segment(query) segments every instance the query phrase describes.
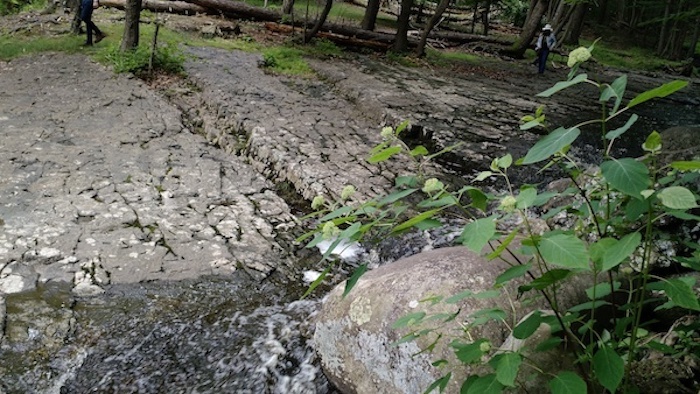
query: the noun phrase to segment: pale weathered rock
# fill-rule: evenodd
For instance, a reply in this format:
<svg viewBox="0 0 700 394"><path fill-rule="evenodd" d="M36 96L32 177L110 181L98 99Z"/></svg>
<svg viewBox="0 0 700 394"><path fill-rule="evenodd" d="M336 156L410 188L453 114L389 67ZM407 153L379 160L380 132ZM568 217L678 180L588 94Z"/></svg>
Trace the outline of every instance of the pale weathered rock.
<svg viewBox="0 0 700 394"><path fill-rule="evenodd" d="M431 307L419 301L438 294L447 297L465 290L479 292L490 288L496 278L506 267L503 262L490 261L462 247L451 247L422 253L381 267L365 274L346 298L342 298L344 284L337 286L329 295L317 319L314 341L329 379L345 393L415 393L424 391L433 381L448 372L429 365L432 360L445 359L458 366L453 350L446 344L460 333L460 325L470 313L485 308L500 308L509 314L508 323L513 327L524 315L537 308L548 309L548 305L539 297L526 304L523 299L515 299L517 293L512 282L507 285L508 295L490 299L466 299L457 305L437 304ZM429 345L433 337L396 346L390 345L408 333L406 329L395 330L390 327L398 319L406 314L424 310L429 314L455 311L458 306L462 308L460 316L440 331L446 335L432 354L423 354L412 358L421 348ZM496 346L500 346L510 333L504 324L489 323L469 331L474 338L486 337ZM584 297L582 283L567 283L559 290L560 308L575 304ZM459 392L459 385L469 372L465 367L461 366L454 370L449 392Z"/></svg>
<svg viewBox="0 0 700 394"><path fill-rule="evenodd" d="M36 286L38 275L30 266L19 262L12 262L0 270L0 294L10 294L33 290Z"/></svg>

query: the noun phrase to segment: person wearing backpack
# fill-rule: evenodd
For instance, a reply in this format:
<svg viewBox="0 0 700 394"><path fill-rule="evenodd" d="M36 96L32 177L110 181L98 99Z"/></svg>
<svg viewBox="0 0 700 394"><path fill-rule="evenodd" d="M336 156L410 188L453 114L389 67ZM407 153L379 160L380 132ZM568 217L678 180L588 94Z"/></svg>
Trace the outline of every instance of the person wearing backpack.
<svg viewBox="0 0 700 394"><path fill-rule="evenodd" d="M552 30L552 26L550 24L546 24L538 38L535 49L537 56L536 64L538 65L538 73L543 74L545 70L546 66L547 59L550 51L553 49L556 44L556 39Z"/></svg>

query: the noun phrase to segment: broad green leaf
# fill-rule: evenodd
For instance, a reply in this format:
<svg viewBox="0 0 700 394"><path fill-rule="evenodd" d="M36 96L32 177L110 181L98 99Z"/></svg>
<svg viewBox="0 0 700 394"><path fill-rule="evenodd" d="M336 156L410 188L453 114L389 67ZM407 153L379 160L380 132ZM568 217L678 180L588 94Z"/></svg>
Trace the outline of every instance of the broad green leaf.
<svg viewBox="0 0 700 394"><path fill-rule="evenodd" d="M533 205L535 200L537 196L537 190L533 187L524 187L520 192L516 198L516 207L519 209L525 209Z"/></svg>
<svg viewBox="0 0 700 394"><path fill-rule="evenodd" d="M532 289L538 290L542 290L556 283L565 279L571 275L573 271L562 269L553 269L546 272L540 277L535 279L530 283L519 288L520 291L528 291Z"/></svg>
<svg viewBox="0 0 700 394"><path fill-rule="evenodd" d="M658 194L658 196L664 206L673 209L680 209L682 210L694 208L698 206L694 195L689 189L679 186L673 186L662 189Z"/></svg>
<svg viewBox="0 0 700 394"><path fill-rule="evenodd" d="M554 348L558 347L563 341L561 338L557 337L551 337L539 343L535 349L535 351L540 352L545 352Z"/></svg>
<svg viewBox="0 0 700 394"><path fill-rule="evenodd" d="M502 309L498 308L491 308L489 309L485 309L479 310L469 315L469 317L474 318L484 317L491 320L502 321L506 321L507 314Z"/></svg>
<svg viewBox="0 0 700 394"><path fill-rule="evenodd" d="M544 117L537 117L539 118L532 119L519 126L520 130L524 130L522 131L528 130L541 125L543 120L544 120Z"/></svg>
<svg viewBox="0 0 700 394"><path fill-rule="evenodd" d="M549 384L552 394L587 394L587 386L584 380L574 373L572 372L566 371L560 373L551 380L550 379Z"/></svg>
<svg viewBox="0 0 700 394"><path fill-rule="evenodd" d="M345 298L349 293L355 285L361 276L366 272L368 265L366 264L362 264L356 269L352 275L346 282L344 291L342 297Z"/></svg>
<svg viewBox="0 0 700 394"><path fill-rule="evenodd" d="M607 271L619 265L635 251L641 242L641 233L635 232L627 235L613 245L609 246L603 256L602 261L602 272Z"/></svg>
<svg viewBox="0 0 700 394"><path fill-rule="evenodd" d="M580 74L568 81L564 81L558 82L552 87L536 95L538 97L549 97L558 92L562 90L577 84L583 82L587 79L587 74Z"/></svg>
<svg viewBox="0 0 700 394"><path fill-rule="evenodd" d="M648 152L655 152L660 150L662 144L661 139L661 135L657 131L653 131L647 138L642 145L643 149Z"/></svg>
<svg viewBox="0 0 700 394"><path fill-rule="evenodd" d="M344 216L353 211L354 207L347 205L349 206L344 206L335 210L331 212L319 219L319 222L323 223L328 221L339 217Z"/></svg>
<svg viewBox="0 0 700 394"><path fill-rule="evenodd" d="M540 326L542 322L542 317L540 311L534 311L524 320L519 323L513 330L512 334L515 338L520 339L526 339L530 337Z"/></svg>
<svg viewBox="0 0 700 394"><path fill-rule="evenodd" d="M495 281L494 286L500 285L514 279L524 276L527 272L527 271L531 269L531 263L523 265L517 265L509 268L497 277Z"/></svg>
<svg viewBox="0 0 700 394"><path fill-rule="evenodd" d="M624 376L624 361L616 352L607 345L603 345L596 353L593 357L592 362L592 366L597 379L604 388L608 389L611 393L615 393L621 382Z"/></svg>
<svg viewBox="0 0 700 394"><path fill-rule="evenodd" d="M518 234L518 230L516 228L504 239L499 240L500 244L495 250L487 255L487 260L492 260L500 256L508 247Z"/></svg>
<svg viewBox="0 0 700 394"><path fill-rule="evenodd" d="M560 127L537 142L527 153L521 164L533 164L547 159L575 141L580 134L580 130L575 127L568 129L562 128Z"/></svg>
<svg viewBox="0 0 700 394"><path fill-rule="evenodd" d="M463 383L460 389L460 394L467 394L470 386L477 380L479 379L479 375L470 375Z"/></svg>
<svg viewBox="0 0 700 394"><path fill-rule="evenodd" d="M456 198L451 194L446 194L446 195L436 200L430 199L425 200L416 205L420 208L426 208L443 207L451 205L456 205L458 202Z"/></svg>
<svg viewBox="0 0 700 394"><path fill-rule="evenodd" d="M340 239L344 239L346 240L351 239L359 232L362 225L362 223L360 222L354 222L354 223L345 229L339 234L338 238Z"/></svg>
<svg viewBox="0 0 700 394"><path fill-rule="evenodd" d="M604 177L610 184L615 189L638 199L642 199L641 192L649 187L650 182L648 168L643 164L631 158L614 159L601 163L601 170Z"/></svg>
<svg viewBox="0 0 700 394"><path fill-rule="evenodd" d="M566 268L590 270L589 259L589 254L584 242L572 235L561 234L557 234L540 240L539 249L542 256L548 263Z"/></svg>
<svg viewBox="0 0 700 394"><path fill-rule="evenodd" d="M434 389L439 388L440 393L444 392L445 389L451 378L452 374L450 371L449 373L434 381L424 392L424 394L428 394L432 392Z"/></svg>
<svg viewBox="0 0 700 394"><path fill-rule="evenodd" d="M440 211L440 209L432 209L434 210L427 211L420 214L392 228L391 233L397 233L410 228L425 220L433 217L436 213Z"/></svg>
<svg viewBox="0 0 700 394"><path fill-rule="evenodd" d="M415 227L419 230L423 231L433 229L442 226L442 224L439 220L435 219L426 219L416 224Z"/></svg>
<svg viewBox="0 0 700 394"><path fill-rule="evenodd" d="M667 212L674 217L684 220L689 220L700 221L700 216L691 214L685 211L677 210L671 210Z"/></svg>
<svg viewBox="0 0 700 394"><path fill-rule="evenodd" d="M519 353L511 352L505 352L507 353L500 354L496 356L489 361L489 365L493 367L496 372L496 378L503 386L515 387L515 380L518 374L519 368L522 362L522 358Z"/></svg>
<svg viewBox="0 0 700 394"><path fill-rule="evenodd" d="M409 126L410 121L408 120L404 120L403 122L399 124L400 125L396 127L395 133L397 136L404 130Z"/></svg>
<svg viewBox="0 0 700 394"><path fill-rule="evenodd" d="M615 97L615 103L611 112L611 113L616 114L623 98L627 83L627 75L623 74L614 81L611 85L607 86L605 90L601 94L600 102L607 102L611 97Z"/></svg>
<svg viewBox="0 0 700 394"><path fill-rule="evenodd" d="M683 171L700 170L700 161L676 161L671 163L671 167L678 170Z"/></svg>
<svg viewBox="0 0 700 394"><path fill-rule="evenodd" d="M591 259L595 265L597 271L602 271L603 259L609 248L610 248L617 244L618 241L614 238L606 237L607 238L602 238L590 245L590 253Z"/></svg>
<svg viewBox="0 0 700 394"><path fill-rule="evenodd" d="M488 198L482 191L476 188L467 189L467 193L471 199L471 205L476 208L480 210L485 212L487 208Z"/></svg>
<svg viewBox="0 0 700 394"><path fill-rule="evenodd" d="M474 181L478 182L488 178L493 175L493 172L489 171L483 171L481 172L480 172L474 180Z"/></svg>
<svg viewBox="0 0 700 394"><path fill-rule="evenodd" d="M470 364L475 363L481 361L482 356L485 354L484 348L490 348L488 340L481 338L470 344L458 343L454 343L450 345L455 349L455 353L457 357L462 363L466 364Z"/></svg>
<svg viewBox="0 0 700 394"><path fill-rule="evenodd" d="M679 278L680 279L671 279L664 282L663 287L668 298L677 306L691 310L700 311L700 305L698 301L698 298L694 292L691 283L695 282L691 277L689 281L685 281Z"/></svg>
<svg viewBox="0 0 700 394"><path fill-rule="evenodd" d="M586 294L590 300L600 299L609 296L613 291L617 291L620 288L621 284L619 281L614 281L612 284L613 288L611 289L610 283L606 282L601 282L596 285L586 289Z"/></svg>
<svg viewBox="0 0 700 394"><path fill-rule="evenodd" d="M506 155L502 157L497 159L497 166L503 169L507 169L508 168L512 165L513 161L511 154L506 154Z"/></svg>
<svg viewBox="0 0 700 394"><path fill-rule="evenodd" d="M395 329L407 327L420 323L425 317L427 313L420 311L422 312L416 312L405 315L398 319L392 324L392 328Z"/></svg>
<svg viewBox="0 0 700 394"><path fill-rule="evenodd" d="M674 81L670 82L651 90L642 93L637 96L628 103L627 108L631 108L654 98L662 98L667 96L685 87L688 83L687 81L679 80Z"/></svg>
<svg viewBox="0 0 700 394"><path fill-rule="evenodd" d="M416 176L398 176L395 180L395 186L398 188L405 187L414 188L418 187L419 184L418 179Z"/></svg>
<svg viewBox="0 0 700 394"><path fill-rule="evenodd" d="M498 394L502 393L504 387L497 379L495 374L488 374L490 375L481 376L471 384L466 394Z"/></svg>
<svg viewBox="0 0 700 394"><path fill-rule="evenodd" d="M606 305L612 305L609 302L600 300L596 300L594 301L587 302L580 304L576 305L568 309L568 311L573 312L577 312L595 309Z"/></svg>
<svg viewBox="0 0 700 394"><path fill-rule="evenodd" d="M616 138L617 138L623 134L638 120L638 116L637 114L633 114L623 126L619 128L606 133L605 138L608 140L612 140Z"/></svg>
<svg viewBox="0 0 700 394"><path fill-rule="evenodd" d="M472 222L465 226L459 240L464 246L477 253L480 253L487 243L493 236L496 230L496 223L493 217L487 217Z"/></svg>
<svg viewBox="0 0 700 394"><path fill-rule="evenodd" d="M417 156L424 156L429 154L429 152L424 146L420 145L419 145L410 151L410 155L414 157Z"/></svg>
<svg viewBox="0 0 700 394"><path fill-rule="evenodd" d="M647 199L642 200L636 199L629 199L625 207L625 218L630 221L634 221L638 219L641 215L648 211L650 207L650 201Z"/></svg>
<svg viewBox="0 0 700 394"><path fill-rule="evenodd" d="M491 290L487 290L477 293L467 290L463 291L444 300L445 304L455 304L462 300L466 298L485 299L494 298L500 296L500 291L495 289Z"/></svg>
<svg viewBox="0 0 700 394"><path fill-rule="evenodd" d="M555 191L551 191L553 192L545 192L537 195L535 200L532 202L532 206L541 206L549 202L552 198L560 195L560 193Z"/></svg>
<svg viewBox="0 0 700 394"><path fill-rule="evenodd" d="M397 153L401 152L402 148L399 146L392 146L387 148L386 148L371 156L368 160L369 163L374 164L385 161Z"/></svg>
<svg viewBox="0 0 700 394"><path fill-rule="evenodd" d="M378 205L381 206L393 203L419 190L418 188L411 188L394 192L382 198L378 201Z"/></svg>

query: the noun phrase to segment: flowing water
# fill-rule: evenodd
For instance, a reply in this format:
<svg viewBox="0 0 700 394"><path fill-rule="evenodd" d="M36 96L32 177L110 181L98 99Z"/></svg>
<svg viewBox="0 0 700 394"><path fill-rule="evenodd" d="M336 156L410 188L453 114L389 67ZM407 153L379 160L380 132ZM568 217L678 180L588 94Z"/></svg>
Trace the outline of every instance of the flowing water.
<svg viewBox="0 0 700 394"><path fill-rule="evenodd" d="M0 353L2 380L0 392L15 393L163 393L335 393L320 369L309 340L313 330L311 321L319 306L319 300L299 300L301 286L285 286L271 281L253 282L241 274L226 278L219 277L177 282L159 282L113 286L102 297L71 300L67 287L47 293L46 288L8 300L8 309L16 310L36 299L70 304L73 314L72 328L55 354L44 357L25 343L6 344ZM34 333L38 342L43 333Z"/></svg>

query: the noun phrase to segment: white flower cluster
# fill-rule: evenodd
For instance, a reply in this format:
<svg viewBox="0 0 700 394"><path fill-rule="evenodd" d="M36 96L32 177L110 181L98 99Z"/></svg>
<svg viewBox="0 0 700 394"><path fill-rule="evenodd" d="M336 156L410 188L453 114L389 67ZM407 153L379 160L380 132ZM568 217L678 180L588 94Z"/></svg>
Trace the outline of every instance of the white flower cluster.
<svg viewBox="0 0 700 394"><path fill-rule="evenodd" d="M591 53L586 47L580 47L570 52L569 57L567 63L568 67L571 68L575 66L576 64L584 62L591 58Z"/></svg>

